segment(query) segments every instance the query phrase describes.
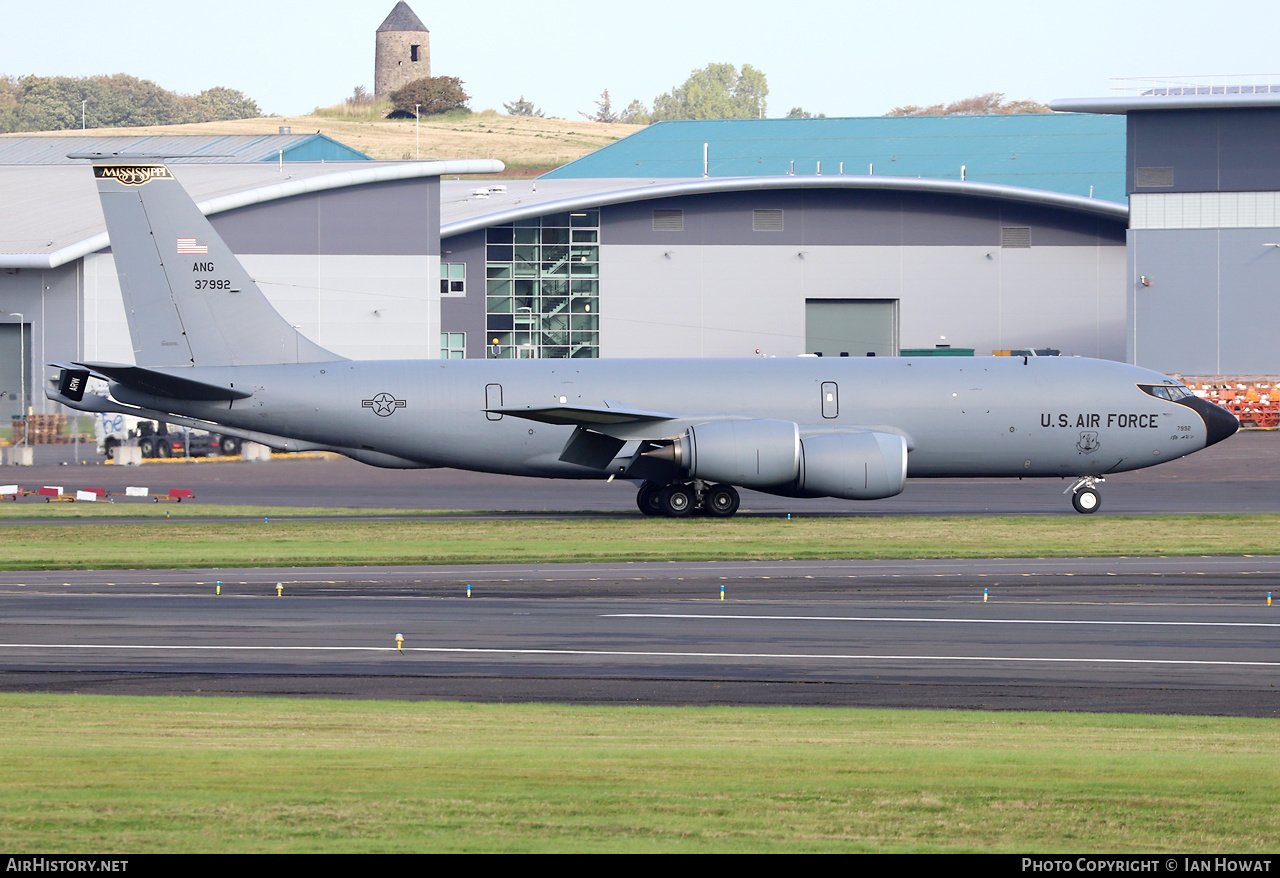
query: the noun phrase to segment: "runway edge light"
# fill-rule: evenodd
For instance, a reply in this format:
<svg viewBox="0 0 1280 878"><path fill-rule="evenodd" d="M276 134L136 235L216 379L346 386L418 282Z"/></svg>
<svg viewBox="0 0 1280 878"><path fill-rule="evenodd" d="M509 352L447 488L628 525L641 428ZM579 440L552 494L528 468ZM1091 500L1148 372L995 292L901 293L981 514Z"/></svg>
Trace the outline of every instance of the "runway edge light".
<svg viewBox="0 0 1280 878"><path fill-rule="evenodd" d="M282 596L283 587L281 582L277 582L276 586L277 596L278 597Z"/></svg>

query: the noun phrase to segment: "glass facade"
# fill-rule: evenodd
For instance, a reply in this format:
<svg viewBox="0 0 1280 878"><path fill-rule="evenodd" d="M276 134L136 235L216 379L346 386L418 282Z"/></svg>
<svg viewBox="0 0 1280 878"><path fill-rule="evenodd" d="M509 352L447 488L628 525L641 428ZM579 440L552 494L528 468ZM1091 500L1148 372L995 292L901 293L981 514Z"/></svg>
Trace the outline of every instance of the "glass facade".
<svg viewBox="0 0 1280 878"><path fill-rule="evenodd" d="M445 297L461 297L466 295L466 263L440 263L440 296Z"/></svg>
<svg viewBox="0 0 1280 878"><path fill-rule="evenodd" d="M486 230L486 356L490 358L540 357L545 358L599 357L598 301L599 297L599 209L550 214Z"/></svg>
<svg viewBox="0 0 1280 878"><path fill-rule="evenodd" d="M466 353L465 333L457 332L440 332L440 359L465 359Z"/></svg>

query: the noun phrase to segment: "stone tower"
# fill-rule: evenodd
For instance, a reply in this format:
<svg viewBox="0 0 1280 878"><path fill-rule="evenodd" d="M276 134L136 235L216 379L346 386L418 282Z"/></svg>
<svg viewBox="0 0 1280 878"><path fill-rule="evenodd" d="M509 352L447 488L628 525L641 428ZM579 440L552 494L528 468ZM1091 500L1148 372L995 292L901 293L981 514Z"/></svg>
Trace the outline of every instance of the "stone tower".
<svg viewBox="0 0 1280 878"><path fill-rule="evenodd" d="M376 37L374 95L376 99L383 99L410 82L431 76L430 67L429 32L404 0L400 0L377 30Z"/></svg>

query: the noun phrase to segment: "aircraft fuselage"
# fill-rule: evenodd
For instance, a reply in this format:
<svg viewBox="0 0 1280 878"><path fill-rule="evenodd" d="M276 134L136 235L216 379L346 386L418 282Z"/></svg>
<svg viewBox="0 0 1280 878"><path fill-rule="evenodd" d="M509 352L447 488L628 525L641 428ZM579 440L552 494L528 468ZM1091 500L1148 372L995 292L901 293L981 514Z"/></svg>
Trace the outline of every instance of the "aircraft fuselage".
<svg viewBox="0 0 1280 878"><path fill-rule="evenodd" d="M324 445L366 450L421 464L530 476L591 479L626 474L622 458L602 470L559 459L575 428L492 412L496 408L567 406L608 407L687 413L724 413L796 423L802 435L847 429L869 429L903 435L910 450L907 472L915 477L1100 475L1148 467L1194 452L1219 438L1193 406L1145 393L1140 386L1168 384L1164 375L1120 363L1076 358L803 358L792 359L343 361L279 365L164 370L252 393L247 399L213 402L174 401L113 384L113 394L120 401L225 425ZM663 437L681 433L680 422Z"/></svg>

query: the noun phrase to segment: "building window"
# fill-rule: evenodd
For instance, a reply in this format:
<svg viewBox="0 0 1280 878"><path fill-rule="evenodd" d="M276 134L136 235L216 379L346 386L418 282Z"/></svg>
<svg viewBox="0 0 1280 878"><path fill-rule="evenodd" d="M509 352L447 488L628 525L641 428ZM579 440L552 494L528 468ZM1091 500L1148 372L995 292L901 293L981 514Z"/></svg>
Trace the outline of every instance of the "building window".
<svg viewBox="0 0 1280 878"><path fill-rule="evenodd" d="M465 359L466 355L465 333L459 332L440 332L440 359Z"/></svg>
<svg viewBox="0 0 1280 878"><path fill-rule="evenodd" d="M599 356L599 210L593 209L548 215L486 230L486 358L578 358Z"/></svg>
<svg viewBox="0 0 1280 878"><path fill-rule="evenodd" d="M1001 227L1000 234L1000 247L1005 248L1031 248L1031 227Z"/></svg>
<svg viewBox="0 0 1280 878"><path fill-rule="evenodd" d="M653 209L652 214L652 231L683 232L683 209Z"/></svg>
<svg viewBox="0 0 1280 878"><path fill-rule="evenodd" d="M440 263L440 297L465 297L466 291L466 263Z"/></svg>
<svg viewBox="0 0 1280 878"><path fill-rule="evenodd" d="M758 209L753 211L753 231L783 231L783 209Z"/></svg>
<svg viewBox="0 0 1280 878"><path fill-rule="evenodd" d="M419 57L418 55L419 51L419 45L411 45L411 62L419 62Z"/></svg>

